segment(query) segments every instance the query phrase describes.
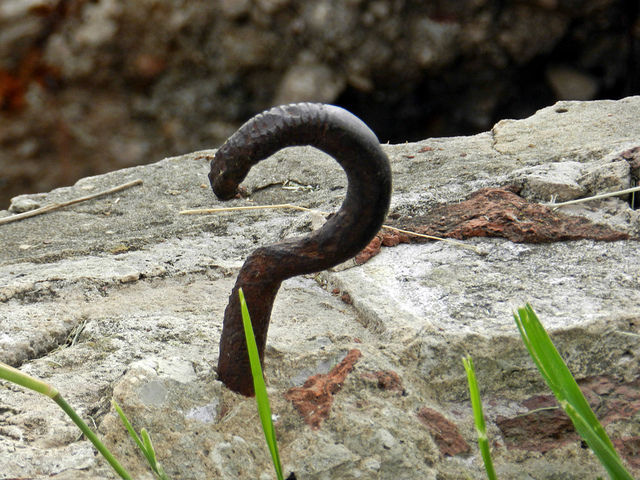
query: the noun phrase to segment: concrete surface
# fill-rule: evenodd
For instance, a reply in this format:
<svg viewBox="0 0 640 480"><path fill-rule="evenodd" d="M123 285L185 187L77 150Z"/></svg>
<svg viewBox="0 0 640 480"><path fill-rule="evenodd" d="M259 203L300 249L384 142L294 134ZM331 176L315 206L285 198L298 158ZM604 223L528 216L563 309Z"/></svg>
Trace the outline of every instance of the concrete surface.
<svg viewBox="0 0 640 480"><path fill-rule="evenodd" d="M522 345L511 316L513 308L531 301L577 378L612 386L593 390L603 409L616 391L620 414L605 425L629 465L640 467L640 460L630 448L640 437L635 396L639 369L640 257L637 240L602 242L591 240L520 245L503 238L474 237L463 241L477 250L443 242L413 243L386 248L366 263L288 280L278 295L269 334L266 371L283 463L301 479L428 479L485 478L474 431L461 356L472 354L479 376L498 473L501 478L582 479L605 475L594 456L572 436L562 437L550 448L517 444L502 423L528 411L528 399L549 394ZM143 185L43 215L0 226L0 360L54 384L82 415L94 420L102 436L136 478L150 478L109 403L116 398L137 428L149 429L160 459L174 479L275 478L253 401L230 393L214 378L223 311L236 274L244 259L255 247L309 231L318 215L286 209L227 212L200 216L178 214L184 209L290 203L326 212L335 210L344 196L346 180L334 160L310 148L285 149L254 168L245 184L251 196L222 204L212 195L206 177L211 150L81 180L75 186L13 200L14 209L68 200L140 178ZM548 194L568 200L610 188L627 188L638 179L628 152L640 145L640 96L613 102L561 102L521 121L502 121L489 132L472 137L430 139L419 143L386 146L395 176L390 221L418 217L436 206L460 202L478 189L514 184L532 201L549 201ZM79 479L116 477L50 399L0 383L0 477ZM361 352L318 431L307 426L284 394L314 375L328 377L353 348ZM639 216L626 199L615 198L561 209L608 225L635 238L640 230ZM433 409L453 431L448 437L430 423ZM395 388L378 379L396 378Z"/></svg>

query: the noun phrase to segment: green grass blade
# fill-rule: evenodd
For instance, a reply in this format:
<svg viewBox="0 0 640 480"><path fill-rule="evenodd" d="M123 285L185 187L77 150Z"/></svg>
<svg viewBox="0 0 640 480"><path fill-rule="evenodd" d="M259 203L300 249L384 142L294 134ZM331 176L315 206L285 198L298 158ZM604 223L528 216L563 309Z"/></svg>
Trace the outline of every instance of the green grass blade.
<svg viewBox="0 0 640 480"><path fill-rule="evenodd" d="M129 434L139 448L145 455L148 458L145 446L140 438L135 431L128 419L119 405L113 399L112 403Z"/></svg>
<svg viewBox="0 0 640 480"><path fill-rule="evenodd" d="M166 473L160 463L158 463L157 466L157 471L155 472L160 479L161 480L171 480L169 476Z"/></svg>
<svg viewBox="0 0 640 480"><path fill-rule="evenodd" d="M609 447L608 442L603 441L602 437L592 428L591 424L587 423L581 415L576 412L570 404L567 404L563 407L572 420L581 436L595 453L613 480L633 480L633 478L626 469L623 464L615 449Z"/></svg>
<svg viewBox="0 0 640 480"><path fill-rule="evenodd" d="M144 427L141 430L141 435L143 442L145 446L145 451L150 465L154 471L156 471L157 461L154 449L151 440L147 431Z"/></svg>
<svg viewBox="0 0 640 480"><path fill-rule="evenodd" d="M121 478L127 480L131 480L131 476L127 472L106 447L69 404L64 399L54 387L40 380L34 378L10 366L0 362L0 377L6 380L49 397L54 400L59 407L65 412L91 442L94 446L104 457Z"/></svg>
<svg viewBox="0 0 640 480"><path fill-rule="evenodd" d="M254 385L259 414L265 436L272 458L278 480L284 480L277 444L271 411L268 398L267 393L252 326L248 310L242 289L240 289L239 294L244 328Z"/></svg>
<svg viewBox="0 0 640 480"><path fill-rule="evenodd" d="M164 471L161 465L157 460L154 448L147 430L144 427L141 431L142 440L143 440L147 454L147 458L150 465L155 474L162 480L170 480L168 476Z"/></svg>
<svg viewBox="0 0 640 480"><path fill-rule="evenodd" d="M600 424L562 358L531 307L528 303L524 308L519 309L519 318L528 337L532 342L535 354L539 362L543 366L545 379L559 401L565 400L590 424L597 426L597 430L603 441L613 449L613 445Z"/></svg>
<svg viewBox="0 0 640 480"><path fill-rule="evenodd" d="M633 479L626 470L611 441L583 395L561 356L558 352L531 306L528 304L513 315L526 347L544 379L556 397L560 405L570 417L577 431L592 449L613 479Z"/></svg>
<svg viewBox="0 0 640 480"><path fill-rule="evenodd" d="M497 480L497 478L493 464L488 439L486 432L486 427L478 384L472 359L470 355L466 358L463 358L463 364L466 372L469 385L470 395L474 416L474 420L478 435L478 440L479 448L481 452L487 474L489 480Z"/></svg>
<svg viewBox="0 0 640 480"><path fill-rule="evenodd" d="M158 477L162 480L170 480L170 478L163 469L160 463L157 461L154 449L150 438L147 431L143 428L141 431L142 439L137 434L123 411L114 399L112 403L131 437L145 456L151 468Z"/></svg>
<svg viewBox="0 0 640 480"><path fill-rule="evenodd" d="M106 447L66 401L59 394L53 399L80 429L83 433L92 443L119 475L122 478L126 480L131 480L131 477Z"/></svg>
<svg viewBox="0 0 640 480"><path fill-rule="evenodd" d="M59 394L55 388L49 384L40 380L34 378L4 363L0 362L0 378L4 379L8 381L44 395L52 399Z"/></svg>

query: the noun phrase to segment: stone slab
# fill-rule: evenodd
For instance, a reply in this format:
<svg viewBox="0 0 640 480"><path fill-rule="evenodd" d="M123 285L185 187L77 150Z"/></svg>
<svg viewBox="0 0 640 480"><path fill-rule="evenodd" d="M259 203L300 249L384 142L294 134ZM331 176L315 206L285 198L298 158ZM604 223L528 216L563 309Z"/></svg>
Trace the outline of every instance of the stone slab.
<svg viewBox="0 0 640 480"><path fill-rule="evenodd" d="M585 379L606 375L625 385L638 379L640 297L639 252L637 240L602 243L586 240L541 244L515 244L501 238L472 238L463 242L481 252L444 242L402 244L382 251L367 263L286 281L276 301L267 349L266 368L284 466L304 479L483 478L460 357L473 355L486 401L498 475L511 478L581 478L603 473L596 460L575 441L544 454L510 448L495 419L524 413L523 400L546 391L518 336L510 312L530 300L577 377ZM101 434L137 478L150 478L109 405L113 397L124 407L136 427L149 429L161 460L174 478L274 478L253 402L228 392L214 377L222 315L235 276L244 259L256 247L313 229L315 215L283 209L227 212L202 216L180 215L184 209L291 203L325 212L335 210L344 198L346 179L334 160L310 148L285 149L254 168L246 182L250 196L222 204L211 194L206 177L211 150L81 180L74 186L14 200L42 205L78 197L139 178L143 186L0 227L0 359L53 384L87 417L95 418ZM430 139L419 143L384 146L392 163L394 183L391 216L417 217L436 205L460 201L475 191L528 178L522 169L573 162L589 167L638 143L640 96L616 102L561 102L526 120L502 122L489 132L472 137ZM3 383L0 387L0 478L116 478L49 400ZM319 430L311 430L283 394L315 374L326 375L355 348L361 353ZM572 214L590 216L635 236L640 231L638 215L623 198L572 208ZM456 428L467 447L452 455L443 453L441 441L424 423L424 408L435 409ZM640 435L640 425L630 420L607 425L613 437L630 438ZM401 390L385 390L375 379L393 372L402 384Z"/></svg>

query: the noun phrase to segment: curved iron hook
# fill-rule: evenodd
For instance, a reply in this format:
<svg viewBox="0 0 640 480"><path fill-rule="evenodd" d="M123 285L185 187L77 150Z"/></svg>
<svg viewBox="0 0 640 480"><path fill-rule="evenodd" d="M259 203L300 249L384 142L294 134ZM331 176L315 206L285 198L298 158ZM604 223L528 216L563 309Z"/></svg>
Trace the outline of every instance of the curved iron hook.
<svg viewBox="0 0 640 480"><path fill-rule="evenodd" d="M330 268L351 258L364 249L381 228L389 208L391 192L391 171L388 158L381 148L377 137L362 121L344 109L329 105L302 103L273 108L249 120L217 151L212 161L209 177L214 193L222 200L230 199L237 193L239 184L246 176L253 165L286 147L309 145L317 148L335 158L345 170L348 181L347 195L339 211L319 229L302 238L287 239L258 249L249 256L240 271L225 311L218 367L219 378L232 390L247 396L254 395L254 390L242 322L238 291L242 287L250 313L261 362L263 362L268 329L273 303L282 281L294 276L316 272Z"/></svg>

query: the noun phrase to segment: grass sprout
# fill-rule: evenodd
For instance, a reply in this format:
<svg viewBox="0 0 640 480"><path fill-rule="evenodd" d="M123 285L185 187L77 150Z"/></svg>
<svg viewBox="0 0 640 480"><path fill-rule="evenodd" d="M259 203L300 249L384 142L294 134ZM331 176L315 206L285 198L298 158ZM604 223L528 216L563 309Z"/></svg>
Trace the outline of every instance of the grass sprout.
<svg viewBox="0 0 640 480"><path fill-rule="evenodd" d="M474 420L478 435L478 443L489 480L497 480L497 478L493 464L488 440L486 432L486 427L477 380L473 363L471 356L463 358L463 364L466 372L469 385L470 395L474 416Z"/></svg>
<svg viewBox="0 0 640 480"><path fill-rule="evenodd" d="M51 398L72 420L123 480L132 480L131 476L117 460L91 429L64 399L55 387L20 371L10 366L0 362L0 378L21 386ZM154 450L148 434L144 428L141 432L142 440L136 434L121 408L114 401L113 404L129 433L147 459L153 471L160 480L171 480L156 459Z"/></svg>
<svg viewBox="0 0 640 480"><path fill-rule="evenodd" d="M244 328L251 368L259 414L265 436L266 441L271 454L272 460L278 480L284 480L277 444L271 411L270 407L256 343L250 317L242 289L240 289L239 294Z"/></svg>
<svg viewBox="0 0 640 480"><path fill-rule="evenodd" d="M632 476L626 470L611 441L586 400L562 358L556 349L530 304L523 306L514 313L514 318L526 347L530 355L547 384L552 390L560 405L571 419L576 429L580 435L594 452L613 480L632 480Z"/></svg>
<svg viewBox="0 0 640 480"><path fill-rule="evenodd" d="M571 419L577 431L593 451L613 480L634 480L626 470L611 441L589 405L570 372L529 303L514 312L514 319L530 356L559 403ZM244 328L259 414L278 480L284 480L276 439L271 411L250 317L242 289L239 293ZM24 373L17 369L0 362L0 378L49 397L67 414L123 480L133 480L129 474L82 419L64 399L55 387ZM479 446L489 480L497 479L492 461L479 390L472 358L468 356L462 360L468 380ZM148 432L143 428L139 436L119 406L114 400L113 405L131 437L143 453L156 476L161 480L170 480L158 461ZM293 473L287 480L296 478Z"/></svg>
<svg viewBox="0 0 640 480"><path fill-rule="evenodd" d="M142 440L137 434L126 416L119 405L114 400L112 403L131 437L145 456L152 470L160 480L170 480L170 478L163 469L160 463L157 461L154 449L150 438L147 431L143 428L141 431Z"/></svg>
<svg viewBox="0 0 640 480"><path fill-rule="evenodd" d="M103 456L121 478L127 480L133 479L95 434L82 419L64 399L55 387L40 380L34 378L10 366L0 362L0 378L49 397L66 413Z"/></svg>

